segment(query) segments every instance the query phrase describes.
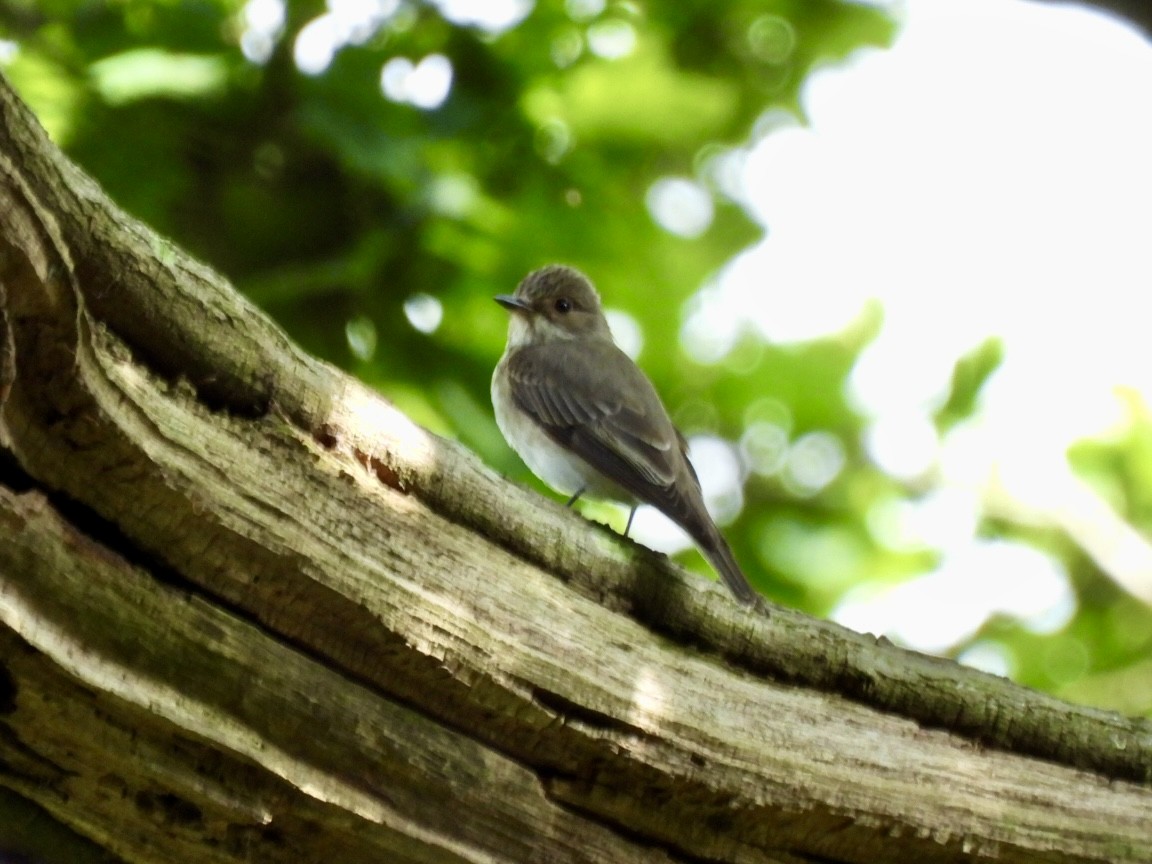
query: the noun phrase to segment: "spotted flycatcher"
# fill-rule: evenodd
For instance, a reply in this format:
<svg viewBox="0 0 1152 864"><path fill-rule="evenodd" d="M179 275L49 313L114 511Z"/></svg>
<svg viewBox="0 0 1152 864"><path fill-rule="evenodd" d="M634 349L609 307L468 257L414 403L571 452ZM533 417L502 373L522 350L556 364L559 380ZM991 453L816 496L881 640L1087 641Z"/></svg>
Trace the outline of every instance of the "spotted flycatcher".
<svg viewBox="0 0 1152 864"><path fill-rule="evenodd" d="M569 506L584 494L631 503L626 536L638 502L655 506L690 535L740 602L758 606L758 596L743 574L729 546L705 508L699 480L687 456L686 441L672 423L651 382L613 340L596 291L588 279L574 268L555 265L533 271L521 281L514 294L494 298L511 313L507 346L492 379L492 397L497 423L507 441L534 473L555 490L570 496Z"/></svg>

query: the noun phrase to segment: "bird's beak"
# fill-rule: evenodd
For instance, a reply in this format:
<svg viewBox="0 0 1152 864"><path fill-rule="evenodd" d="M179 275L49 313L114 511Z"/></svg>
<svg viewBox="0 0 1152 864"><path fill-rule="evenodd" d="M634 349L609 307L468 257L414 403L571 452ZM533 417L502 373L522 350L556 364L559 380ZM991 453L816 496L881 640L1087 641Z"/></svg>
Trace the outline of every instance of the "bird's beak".
<svg viewBox="0 0 1152 864"><path fill-rule="evenodd" d="M531 306L523 300L513 295L502 294L494 296L494 300L502 306L512 312L517 312L526 313L531 311Z"/></svg>

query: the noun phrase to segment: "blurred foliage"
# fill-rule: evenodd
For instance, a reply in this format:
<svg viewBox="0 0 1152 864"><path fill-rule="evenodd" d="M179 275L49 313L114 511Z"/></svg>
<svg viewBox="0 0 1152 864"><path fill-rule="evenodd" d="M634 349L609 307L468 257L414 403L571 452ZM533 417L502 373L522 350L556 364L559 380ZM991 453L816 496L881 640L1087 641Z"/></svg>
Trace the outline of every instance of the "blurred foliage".
<svg viewBox="0 0 1152 864"><path fill-rule="evenodd" d="M724 183L725 160L754 143L771 111L800 114L799 89L810 70L891 38L895 25L878 9L841 0L750 0L649 3L603 0L473 2L218 0L0 0L0 54L5 72L53 136L126 209L221 271L271 314L308 350L360 375L425 426L459 439L508 476L539 486L498 435L488 401L488 381L505 339L506 313L490 301L537 265L562 260L590 273L611 308L631 315L648 347L639 357L686 434L709 433L735 443L746 473L739 510L725 530L754 583L775 600L826 615L852 586L896 584L933 569L939 550L888 542L877 514L930 493L934 480L896 481L868 462L863 443L866 423L845 397L848 374L882 321L873 307L841 335L800 345L767 345L748 330L724 361L700 367L679 347L689 301L734 255L763 236ZM1039 637L1015 621L995 619L961 647L993 643L1011 656L1018 679L1096 703L1150 711L1149 701L1124 702L1116 689L1152 677L1149 609L1114 586L1062 533L1041 527L988 520L986 534L1027 538L1064 562L1077 588L1080 611L1059 633ZM1084 446L1075 464L1139 527L1152 533L1152 457L1147 416L1125 438ZM957 362L949 398L934 416L938 434L945 434L978 410L980 389L1001 363L1001 344L991 340ZM689 181L713 209L700 231L661 228L648 203L653 189L668 178ZM486 25L468 16L519 8L502 27ZM711 572L693 551L687 563Z"/></svg>
<svg viewBox="0 0 1152 864"><path fill-rule="evenodd" d="M958 360L954 368L948 399L935 415L936 425L941 432L945 432L975 412L980 392L983 386L1000 365L1003 358L1003 346L1001 340L995 337L990 337L974 350Z"/></svg>

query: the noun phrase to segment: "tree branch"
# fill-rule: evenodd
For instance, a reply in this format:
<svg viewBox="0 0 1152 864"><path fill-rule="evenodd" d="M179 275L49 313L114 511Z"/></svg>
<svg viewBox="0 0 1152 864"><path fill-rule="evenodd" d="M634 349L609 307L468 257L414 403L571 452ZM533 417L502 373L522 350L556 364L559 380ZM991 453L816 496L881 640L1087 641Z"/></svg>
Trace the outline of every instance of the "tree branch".
<svg viewBox="0 0 1152 864"><path fill-rule="evenodd" d="M303 353L217 275L124 214L55 149L4 82L0 87L0 426L0 623L0 781L125 860L675 861L960 861L985 856L1005 862L1138 861L1151 859L1152 726L1076 706L781 609L767 619L733 605L719 588L688 576L660 557L496 477L469 453L422 430L361 384Z"/></svg>

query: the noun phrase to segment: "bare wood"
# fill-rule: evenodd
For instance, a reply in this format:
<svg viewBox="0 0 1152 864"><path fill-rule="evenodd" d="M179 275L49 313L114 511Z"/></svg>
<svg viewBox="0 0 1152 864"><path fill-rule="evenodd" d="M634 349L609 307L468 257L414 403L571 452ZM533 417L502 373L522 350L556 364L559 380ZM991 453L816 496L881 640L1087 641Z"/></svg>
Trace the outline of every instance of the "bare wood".
<svg viewBox="0 0 1152 864"><path fill-rule="evenodd" d="M13 693L0 738L0 779L126 860L599 861L657 860L778 861L1141 861L1152 860L1152 730L1148 723L1081 708L780 610L768 620L735 607L719 589L493 475L470 454L421 430L364 387L302 353L219 277L123 214L53 148L5 85L0 88L0 439L12 463L0 472L0 657Z"/></svg>

